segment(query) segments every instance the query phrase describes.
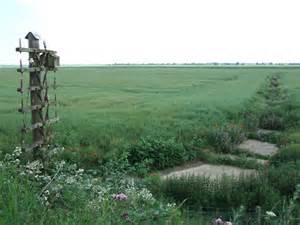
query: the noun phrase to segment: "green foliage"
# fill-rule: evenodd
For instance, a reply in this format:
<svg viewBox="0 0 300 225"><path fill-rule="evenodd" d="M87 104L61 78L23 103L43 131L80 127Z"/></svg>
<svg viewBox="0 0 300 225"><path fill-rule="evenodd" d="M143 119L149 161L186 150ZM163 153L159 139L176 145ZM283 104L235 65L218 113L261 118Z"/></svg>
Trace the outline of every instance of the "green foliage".
<svg viewBox="0 0 300 225"><path fill-rule="evenodd" d="M224 153L229 153L233 151L237 145L241 143L245 140L246 136L246 135L242 127L238 125L232 124L221 124L223 125L212 127L214 128L209 129L206 136L207 138L208 143L212 146L217 150Z"/></svg>
<svg viewBox="0 0 300 225"><path fill-rule="evenodd" d="M48 165L47 169L39 160L24 164L19 158L23 156L18 147L12 155L6 155L4 161L0 161L0 220L1 224L43 224L47 225L54 224L64 225L69 224L93 224L97 225L112 224L153 224L153 220L157 225L174 224L180 224L180 212L175 204L167 203L162 202L154 198L149 190L137 184L136 182L124 179L124 173L122 179L112 173L108 179L102 179L95 177L74 165L61 162Z"/></svg>
<svg viewBox="0 0 300 225"><path fill-rule="evenodd" d="M287 101L288 99L288 95L287 90L283 87L280 74L276 73L274 75L268 76L264 85L260 92L260 93L264 98L267 104L267 105L271 106L281 104Z"/></svg>
<svg viewBox="0 0 300 225"><path fill-rule="evenodd" d="M273 111L272 109L269 109L266 111L261 115L259 123L261 128L265 129L276 130L283 130L285 127L284 119L283 119L282 115L278 112Z"/></svg>
<svg viewBox="0 0 300 225"><path fill-rule="evenodd" d="M263 167L263 165L257 162L258 161L254 158L249 158L245 155L239 155L239 157L234 157L226 155L217 155L207 162L214 164L229 165L238 167L242 168L251 169L258 169L262 167Z"/></svg>
<svg viewBox="0 0 300 225"><path fill-rule="evenodd" d="M132 145L128 147L127 152L128 150L128 160L130 164L138 169L153 170L163 169L166 168L182 164L185 161L189 159L188 153L182 144L175 141L175 139L164 139L160 137L152 137L148 136L148 137L140 139L137 143Z"/></svg>
<svg viewBox="0 0 300 225"><path fill-rule="evenodd" d="M300 144L293 144L289 145L282 149L270 159L271 166L268 171L267 175L269 180L270 180L270 184L280 191L281 195L290 196L294 193L296 185L300 183Z"/></svg>
<svg viewBox="0 0 300 225"><path fill-rule="evenodd" d="M300 119L295 107L292 103L291 96L288 92L289 90L284 87L282 83L282 78L276 73L273 75L267 77L265 82L260 88L255 96L254 96L246 103L244 108L241 113L245 127L251 132L255 131L259 128L271 130L283 130L288 128L297 126L299 119Z"/></svg>
<svg viewBox="0 0 300 225"><path fill-rule="evenodd" d="M298 119L298 116L294 112L293 107L291 107L290 100L287 91L283 86L280 81L280 77L276 74L267 78L265 86L262 89L260 94L261 94L265 102L265 106L263 111L260 116L259 123L260 127L264 129L277 130L282 130L290 126L295 125L295 123Z"/></svg>
<svg viewBox="0 0 300 225"><path fill-rule="evenodd" d="M78 151L79 148L88 146L99 152L99 157L105 156L112 149L118 148L136 141L141 137L164 134L169 137L181 138L183 134L189 141L194 135L194 131L209 127L213 122L225 120L224 110L231 110L236 112L240 110L246 100L252 97L267 76L280 71L285 74L283 78L287 89L295 96L295 100L299 99L299 89L295 89L299 81L299 69L286 67L270 68L232 68L174 67L129 67L95 67L61 68L57 73L59 109L60 122L55 125L56 137L57 142L71 151ZM19 96L14 93L17 86L15 68L8 69L0 68L0 78L2 86L0 90L0 150L6 151L19 144L19 128L22 123L22 116L15 111L19 103ZM29 121L29 117L25 118Z"/></svg>
<svg viewBox="0 0 300 225"><path fill-rule="evenodd" d="M286 163L288 162L279 165L275 167L275 166L270 167L267 173L265 174L267 179L268 179L271 186L272 186L276 189L284 196L290 196L294 193L296 186L296 185L300 183L300 162L299 159L297 163Z"/></svg>
<svg viewBox="0 0 300 225"><path fill-rule="evenodd" d="M252 209L259 205L266 208L271 208L275 202L280 202L280 196L278 192L268 184L267 180L262 176L253 176L249 177L243 176L236 178L223 177L222 179L212 179L208 177L197 177L191 176L189 177L174 178L163 181L162 188L164 195L172 198L178 202L181 202L185 200L185 206L195 209L214 207L215 208L236 208L242 205L246 206L248 209Z"/></svg>
<svg viewBox="0 0 300 225"><path fill-rule="evenodd" d="M8 170L1 165L0 172L0 224L9 224L13 225L22 224L33 224L38 218L39 220L42 204L37 199L35 194L37 191L36 187L32 186L28 180L18 177L15 169Z"/></svg>
<svg viewBox="0 0 300 225"><path fill-rule="evenodd" d="M270 163L274 165L279 165L289 163L295 163L300 162L300 144L292 144L290 145L289 145L284 148L280 149L280 151L271 158Z"/></svg>
<svg viewBox="0 0 300 225"><path fill-rule="evenodd" d="M62 68L59 72L59 82L61 87L58 91L61 121L56 127L57 135L57 142L66 146L66 151L60 155L59 159L66 159L67 163L61 168L58 162L45 169L41 163L28 163L26 168L19 165L27 161L6 157L11 166L0 169L0 224L108 224L129 224L122 216L126 209L132 224L178 224L179 213L176 207L168 208L162 201L147 201L143 198L134 198L134 196L149 196L143 188L135 187L132 196L128 202L118 202L111 199L112 194L129 191L130 187L125 185L128 171L144 175L152 170L168 168L199 156L209 162L254 168L258 165L242 156L242 160L235 160L228 156L213 156L199 149L206 147L206 137L194 135L209 128L215 123L223 124L225 120L239 124L239 118L247 130L255 131L260 127L275 129L285 129L299 124L299 110L290 103L291 97L295 103L299 102L299 68L213 68L121 67L99 67L97 68ZM181 202L187 198L186 204L191 207L207 207L214 204L218 207L238 207L243 203L248 209L259 203L270 209L283 199L280 195L291 196L299 179L299 168L296 150L289 150L271 159L272 167L261 177L241 178L232 180L225 177L219 181L202 178L188 178L176 181L161 181L157 175L146 178L146 183L156 194L160 192ZM16 85L15 76L15 69L0 69L2 87L0 91L0 148L5 153L19 142L18 129L21 123L21 116L14 112L19 98L13 93ZM218 150L227 153L232 151L236 145L242 141L245 132L238 126L225 124L208 133L208 142ZM260 139L283 145L291 141L283 135L274 134L260 137ZM279 72L286 74L281 77L271 76L245 108L244 101L252 97L267 75ZM94 170L81 171L74 163ZM291 140L298 142L297 134ZM223 112L231 111L231 117ZM46 190L40 191L50 183ZM115 155L117 149L123 149ZM283 225L282 220L276 224ZM287 90L282 87L283 81ZM82 80L82 74L87 78ZM50 180L55 176L54 182ZM241 111L241 115L235 116ZM100 205L99 199L103 199Z"/></svg>
<svg viewBox="0 0 300 225"><path fill-rule="evenodd" d="M256 139L264 142L268 142L273 143L279 146L285 146L290 143L292 142L292 141L288 134L282 132L274 131L266 131L268 132L260 131L260 130L255 132L251 132L248 134L248 138L252 139Z"/></svg>

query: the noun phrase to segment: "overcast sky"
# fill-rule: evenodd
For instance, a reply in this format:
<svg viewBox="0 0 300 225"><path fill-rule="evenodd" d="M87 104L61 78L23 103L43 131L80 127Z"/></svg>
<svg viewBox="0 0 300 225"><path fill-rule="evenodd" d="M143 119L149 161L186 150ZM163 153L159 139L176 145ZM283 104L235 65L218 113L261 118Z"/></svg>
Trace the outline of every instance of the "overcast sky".
<svg viewBox="0 0 300 225"><path fill-rule="evenodd" d="M13 49L18 45L18 37L24 37L28 31L37 31L47 42L48 47L58 51L63 64L149 63L231 62L300 62L300 0L294 0L136 0L0 0L1 5L0 14L0 64L17 64L19 56Z"/></svg>

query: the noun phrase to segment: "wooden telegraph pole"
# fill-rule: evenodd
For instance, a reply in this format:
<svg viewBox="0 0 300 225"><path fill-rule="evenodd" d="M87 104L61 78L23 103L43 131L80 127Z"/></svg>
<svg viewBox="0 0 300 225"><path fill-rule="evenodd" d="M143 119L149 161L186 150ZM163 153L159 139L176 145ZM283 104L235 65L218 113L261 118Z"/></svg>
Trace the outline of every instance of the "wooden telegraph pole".
<svg viewBox="0 0 300 225"><path fill-rule="evenodd" d="M21 108L17 111L23 113L24 117L26 113L31 113L31 124L28 126L23 118L22 137L22 147L28 150L33 150L34 157L36 158L39 153L41 148L46 147L50 144L51 135L48 128L50 124L58 121L56 110L57 103L56 102L56 93L55 96L54 101L50 101L48 93L49 87L47 79L47 72L51 70L55 72L59 63L59 58L54 51L46 49L46 45L44 42L44 49L40 49L40 39L38 35L29 32L25 37L28 41L28 48L22 48L21 42L20 40L19 47L15 50L21 53L24 52L29 52L29 61L28 68L23 68L21 60L20 63L20 69L17 71L21 73L21 84L18 90L22 95L25 91L23 83L23 73L27 71L29 74L29 86L27 90L30 97L30 104L29 102L25 105L22 97ZM32 142L30 146L24 147L24 134L28 133L32 131ZM55 104L55 117L51 119L50 116L49 107L51 104ZM56 89L56 81L54 76L54 81L53 88Z"/></svg>
<svg viewBox="0 0 300 225"><path fill-rule="evenodd" d="M38 71L34 71L30 72L30 77L29 81L30 87L30 94L31 106L41 106L36 108L36 110L32 110L31 115L32 121L31 125L35 127L33 130L33 143L35 143L35 146L32 146L35 148L43 144L44 130L43 126L42 125L43 121L42 114L42 103L43 105L42 98L39 97L42 96L41 71L37 70ZM39 37L30 33L28 33L25 38L28 39L28 47L30 48L39 49ZM36 67L34 59L36 53L34 52L29 52L29 68L34 68Z"/></svg>

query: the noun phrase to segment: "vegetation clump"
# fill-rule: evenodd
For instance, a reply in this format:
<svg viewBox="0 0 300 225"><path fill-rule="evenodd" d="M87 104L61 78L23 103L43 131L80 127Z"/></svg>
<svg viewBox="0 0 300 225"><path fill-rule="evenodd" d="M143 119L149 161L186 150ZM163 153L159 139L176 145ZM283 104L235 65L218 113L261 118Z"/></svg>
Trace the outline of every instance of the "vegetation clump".
<svg viewBox="0 0 300 225"><path fill-rule="evenodd" d="M27 162L22 156L21 148L17 148L12 154L6 154L4 160L0 162L0 205L1 213L0 220L1 224L57 224L61 225L70 224L94 224L98 225L111 224L153 224L153 220L157 224L178 224L180 213L175 204L171 203L165 203L156 199L146 187L138 184L133 180L126 179L123 174L118 177L116 173L112 173L108 178L93 176L93 171L86 171L78 167L74 164L69 164L62 161L55 161L46 167L41 161L37 161Z"/></svg>
<svg viewBox="0 0 300 225"><path fill-rule="evenodd" d="M129 164L138 170L136 171L143 174L143 167L145 172L148 172L152 170L160 170L182 164L184 162L191 159L194 155L189 151L186 150L182 143L178 143L174 138L169 139L165 139L158 137L147 136L146 138L142 138L135 144L130 145L127 149L128 155L127 154Z"/></svg>
<svg viewBox="0 0 300 225"><path fill-rule="evenodd" d="M237 145L241 143L246 139L246 135L243 128L239 125L231 124L221 124L223 125L213 127L209 129L206 136L207 140L208 143L212 146L218 151L225 153L229 153L233 151Z"/></svg>
<svg viewBox="0 0 300 225"><path fill-rule="evenodd" d="M292 144L283 148L276 154L271 158L270 163L273 165L277 165L291 163L295 163L300 162L300 144Z"/></svg>
<svg viewBox="0 0 300 225"><path fill-rule="evenodd" d="M267 77L265 82L254 97L251 98L245 105L245 107L240 114L241 114L243 119L243 123L247 129L251 132L255 132L259 129L278 131L297 126L299 119L296 108L291 101L291 96L288 91L283 85L279 74L274 74Z"/></svg>

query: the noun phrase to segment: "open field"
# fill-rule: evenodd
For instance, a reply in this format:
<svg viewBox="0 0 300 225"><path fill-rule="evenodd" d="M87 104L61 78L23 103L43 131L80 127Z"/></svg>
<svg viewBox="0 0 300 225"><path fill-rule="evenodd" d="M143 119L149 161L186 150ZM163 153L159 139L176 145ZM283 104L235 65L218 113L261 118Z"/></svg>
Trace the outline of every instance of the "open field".
<svg viewBox="0 0 300 225"><path fill-rule="evenodd" d="M18 84L18 78L14 68L0 68L0 224L108 224L142 224L173 224L206 225L219 216L236 224L267 225L298 225L300 210L299 200L300 192L300 143L299 123L300 119L300 68L294 67L176 67L165 67L118 66L114 67L97 67L61 68L57 73L60 122L55 127L57 148L47 150L43 157L32 160L31 156L18 148L20 136L18 131L23 117L15 111L20 104L20 95L15 91Z"/></svg>
<svg viewBox="0 0 300 225"><path fill-rule="evenodd" d="M174 136L181 138L189 138L195 130L223 120L225 111L238 111L248 99L252 97L266 77L275 73L281 74L285 85L289 90L295 101L300 102L300 68L294 67L241 68L243 67L229 68L173 67L83 67L79 68L62 68L57 72L59 108L60 123L56 126L58 142L68 147L85 147L90 146L100 151L105 152L123 144L134 141L141 136L151 135ZM1 84L0 93L0 143L1 149L15 146L18 142L17 132L21 124L21 115L15 111L20 104L20 95L15 91L19 84L18 75L13 68L1 68L0 73Z"/></svg>

